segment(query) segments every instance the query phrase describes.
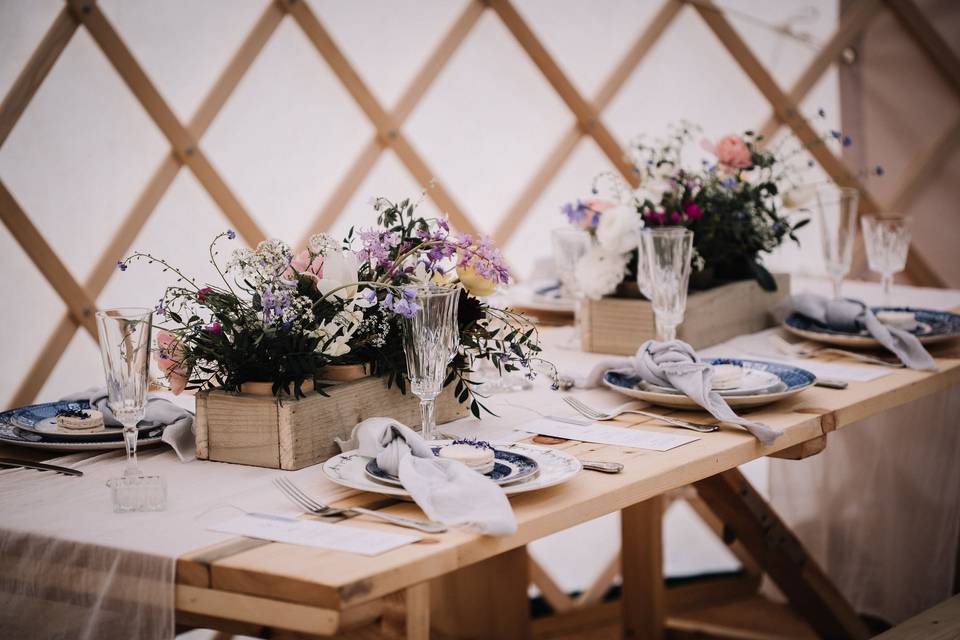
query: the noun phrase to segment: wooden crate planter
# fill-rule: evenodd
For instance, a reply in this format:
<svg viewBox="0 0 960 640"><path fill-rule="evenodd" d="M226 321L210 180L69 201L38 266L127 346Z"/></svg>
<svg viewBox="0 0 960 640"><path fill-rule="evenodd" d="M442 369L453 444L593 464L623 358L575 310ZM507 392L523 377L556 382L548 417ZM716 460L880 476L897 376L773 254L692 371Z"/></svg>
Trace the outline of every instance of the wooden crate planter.
<svg viewBox="0 0 960 640"><path fill-rule="evenodd" d="M779 288L774 292L764 291L755 281L741 281L689 294L684 319L678 330L678 337L698 349L712 345L742 334L759 331L774 324L770 312L777 303L790 294L790 278L788 274L774 274ZM600 300L585 300L582 310L582 347L583 351L627 355L633 355L644 341L655 338L655 320L651 303L647 300L623 298L604 298Z"/></svg>
<svg viewBox="0 0 960 640"><path fill-rule="evenodd" d="M352 428L363 419L376 416L390 417L413 427L420 425L419 400L411 394L403 395L395 386L388 389L385 380L380 378L366 378L325 388L328 397L313 392L298 400L284 399L281 403L271 396L213 390L198 393L196 405L196 431L197 457L201 459L291 470L303 468L323 461L340 452L333 438L347 436ZM457 402L451 385L436 400L437 423L448 422L469 414L468 407Z"/></svg>

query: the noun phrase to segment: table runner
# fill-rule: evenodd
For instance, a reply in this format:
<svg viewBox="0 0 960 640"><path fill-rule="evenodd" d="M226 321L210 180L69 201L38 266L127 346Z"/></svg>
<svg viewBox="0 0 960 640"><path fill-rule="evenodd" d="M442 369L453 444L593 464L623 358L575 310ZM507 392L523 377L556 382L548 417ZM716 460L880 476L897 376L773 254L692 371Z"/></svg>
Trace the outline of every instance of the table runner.
<svg viewBox="0 0 960 640"><path fill-rule="evenodd" d="M328 482L317 467L291 472L204 461L181 463L171 449L157 447L141 452L140 459L144 472L162 475L168 484L168 510L156 513L114 513L106 480L121 473L125 463L122 452L68 455L52 462L84 470L82 478L25 470L7 470L0 473L0 628L22 631L8 637L81 639L129 638L166 640L174 636L174 594L175 560L179 555L234 537L205 530L208 525L237 516L241 510L291 514L300 513L269 482L276 474L287 474L319 498L332 501L356 492Z"/></svg>

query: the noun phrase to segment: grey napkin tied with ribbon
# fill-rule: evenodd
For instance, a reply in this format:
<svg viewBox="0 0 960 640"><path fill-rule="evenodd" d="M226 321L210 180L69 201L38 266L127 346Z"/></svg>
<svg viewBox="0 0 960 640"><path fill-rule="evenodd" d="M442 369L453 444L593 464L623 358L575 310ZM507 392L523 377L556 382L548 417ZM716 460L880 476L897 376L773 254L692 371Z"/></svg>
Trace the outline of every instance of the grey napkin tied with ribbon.
<svg viewBox="0 0 960 640"><path fill-rule="evenodd" d="M783 432L762 422L745 419L737 415L720 395L713 390L713 380L714 370L712 365L702 362L690 345L680 340L661 342L649 339L640 346L635 356L631 358L609 358L596 365L586 377L575 380L575 385L584 389L599 386L606 372L612 370L635 375L649 383L676 388L719 420L744 427L763 444L770 444Z"/></svg>
<svg viewBox="0 0 960 640"><path fill-rule="evenodd" d="M194 414L166 399L149 393L144 418L139 424L151 427L165 427L161 439L172 448L182 462L188 462L196 459L196 452L194 434ZM118 427L122 426L108 406L106 389L101 387L90 389L69 395L60 400L67 402L87 401L92 408L102 412L105 426Z"/></svg>
<svg viewBox="0 0 960 640"><path fill-rule="evenodd" d="M460 526L472 531L497 536L506 536L517 532L517 522L506 495L493 481L459 462L435 456L429 443L409 427L389 418L376 417L363 420L353 428L349 438L336 440L342 451L356 451L362 456L375 458L381 469L399 478L402 485L430 519L452 526Z"/></svg>
<svg viewBox="0 0 960 640"><path fill-rule="evenodd" d="M777 314L782 319L795 312L837 331L857 333L864 329L875 339L899 358L904 365L914 369L936 371L938 366L917 338L910 332L882 323L867 305L860 301L851 299L830 299L814 294L805 293L792 296L784 300L777 308Z"/></svg>

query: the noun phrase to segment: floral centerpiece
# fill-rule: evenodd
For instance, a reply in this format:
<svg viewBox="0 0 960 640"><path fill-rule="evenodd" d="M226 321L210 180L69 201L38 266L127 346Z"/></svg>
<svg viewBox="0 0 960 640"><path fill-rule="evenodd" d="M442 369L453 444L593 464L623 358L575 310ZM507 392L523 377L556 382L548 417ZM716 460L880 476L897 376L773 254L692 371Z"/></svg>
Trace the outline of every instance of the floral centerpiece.
<svg viewBox="0 0 960 640"><path fill-rule="evenodd" d="M723 283L753 278L766 290L776 290L776 282L763 263L763 257L789 239L799 243L795 232L810 221L807 217L794 215L813 196L813 186L806 181L808 170L814 166L808 148L791 135L768 148L761 145L763 137L747 130L743 135L727 135L714 142L701 140L701 147L709 155L696 163L685 163L698 128L686 123L672 127L668 138L653 145L638 141L630 149L630 158L640 179L640 186L633 190L618 176L607 173L596 177L593 190L595 197L563 205L562 210L569 222L590 232L595 239L594 248L577 264L577 280L586 296L596 299L613 293L623 280L636 280L637 248L642 227L677 225L694 231L694 272L691 278L691 288L705 288ZM815 143L849 145L852 140L838 131L832 131ZM600 194L601 186L608 188L609 194ZM873 172L883 174L878 166Z"/></svg>
<svg viewBox="0 0 960 640"><path fill-rule="evenodd" d="M406 200L396 204L379 197L372 202L378 214L377 226L350 232L343 241L326 234L312 235L306 248L296 253L281 240L266 240L253 249L235 248L224 266L219 259L221 242L235 239L233 230L218 235L209 246L210 261L221 278L219 283L200 284L164 259L138 252L118 264L122 271L137 259L157 264L177 277L176 283L166 289L156 309L159 327L155 354L172 390L221 388L236 391L246 382L270 382L275 396L290 393L301 398L305 381L312 381L321 394L324 370L331 365L365 363L374 374L405 390L402 321L418 309L414 285L429 281L459 289L460 346L451 364L446 384L456 383L455 393L478 417L481 407L471 375L478 359L487 359L500 371L525 371L532 376L530 365L540 351L536 329L520 314L491 305L483 299L511 278L498 249L487 239L452 233L445 219L428 219L416 215L416 204Z"/></svg>

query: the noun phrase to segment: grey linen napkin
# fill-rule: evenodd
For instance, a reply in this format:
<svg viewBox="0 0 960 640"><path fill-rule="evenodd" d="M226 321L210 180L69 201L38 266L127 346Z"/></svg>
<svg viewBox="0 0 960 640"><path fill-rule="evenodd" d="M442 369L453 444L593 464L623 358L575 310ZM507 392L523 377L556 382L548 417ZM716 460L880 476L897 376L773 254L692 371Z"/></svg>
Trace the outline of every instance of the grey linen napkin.
<svg viewBox="0 0 960 640"><path fill-rule="evenodd" d="M861 301L850 299L830 299L814 294L806 293L789 297L778 306L777 313L783 318L794 312L821 323L834 330L850 332L858 332L863 329L899 358L904 365L914 369L936 371L937 366L934 360L915 336L907 331L886 325L879 321L870 308Z"/></svg>
<svg viewBox="0 0 960 640"><path fill-rule="evenodd" d="M612 358L599 363L586 377L576 381L576 385L585 388L598 386L605 373L612 369L634 374L650 383L676 388L719 420L743 426L762 443L770 444L783 432L764 423L739 417L719 394L712 390L714 370L712 366L702 362L689 344L678 340L663 342L649 340L642 344L633 358Z"/></svg>
<svg viewBox="0 0 960 640"><path fill-rule="evenodd" d="M139 424L154 427L166 426L161 439L172 448L182 462L188 462L195 459L196 455L193 427L194 414L163 398L153 395L148 395L145 417ZM85 400L95 409L103 413L105 426L123 426L114 416L108 405L106 389L101 387L90 389L69 395L60 400L67 402Z"/></svg>
<svg viewBox="0 0 960 640"><path fill-rule="evenodd" d="M437 457L423 437L408 427L390 418L373 417L356 424L348 440L336 439L342 451L357 451L360 455L375 458L381 469L399 478L400 482L430 519L452 526L461 526L473 531L498 536L506 536L517 532L517 522L509 502L501 489L489 479L457 461Z"/></svg>

